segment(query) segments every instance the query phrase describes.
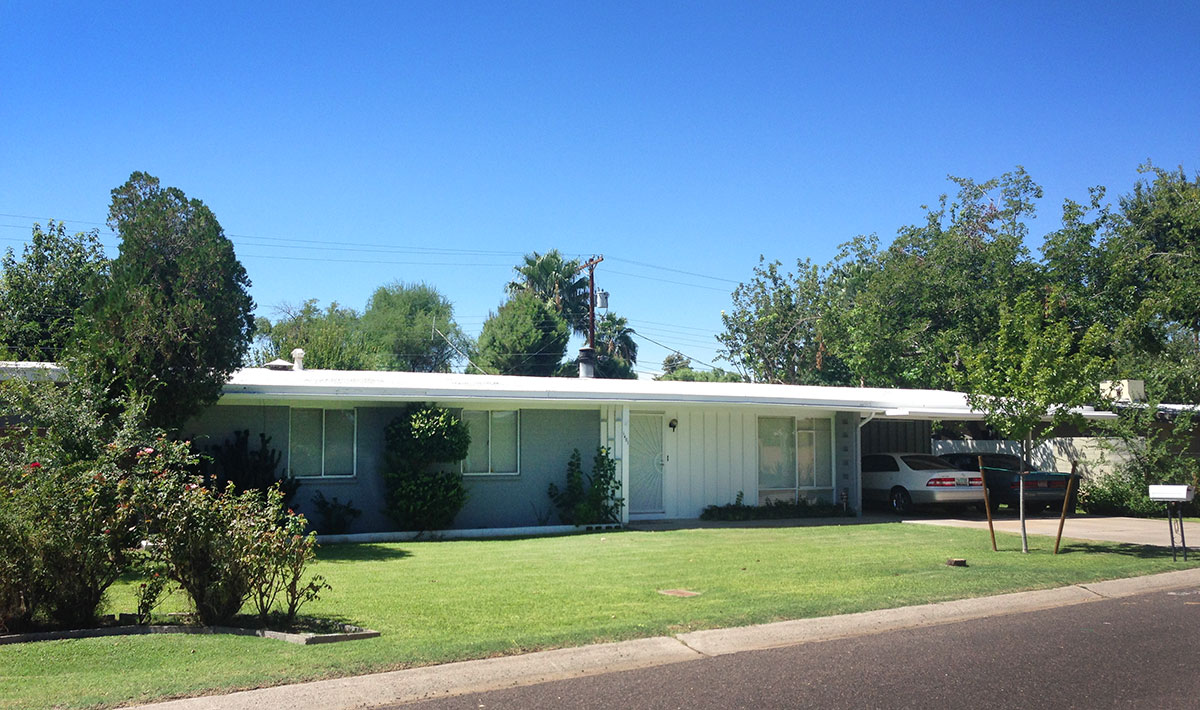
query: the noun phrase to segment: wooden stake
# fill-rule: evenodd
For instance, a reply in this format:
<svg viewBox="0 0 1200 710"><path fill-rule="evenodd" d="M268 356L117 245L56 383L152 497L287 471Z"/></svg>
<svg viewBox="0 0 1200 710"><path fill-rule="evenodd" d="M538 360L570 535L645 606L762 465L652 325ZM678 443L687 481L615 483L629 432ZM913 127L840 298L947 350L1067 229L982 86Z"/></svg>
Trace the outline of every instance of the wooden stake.
<svg viewBox="0 0 1200 710"><path fill-rule="evenodd" d="M1077 462L1071 461L1071 477L1069 481L1060 518L1054 551L1057 556L1059 548L1068 507L1070 503L1077 480L1076 473Z"/></svg>
<svg viewBox="0 0 1200 710"><path fill-rule="evenodd" d="M996 544L994 530L991 506L986 477L986 473L984 469L983 457L979 455L978 460L979 468L983 485L985 509L993 551L998 551Z"/></svg>

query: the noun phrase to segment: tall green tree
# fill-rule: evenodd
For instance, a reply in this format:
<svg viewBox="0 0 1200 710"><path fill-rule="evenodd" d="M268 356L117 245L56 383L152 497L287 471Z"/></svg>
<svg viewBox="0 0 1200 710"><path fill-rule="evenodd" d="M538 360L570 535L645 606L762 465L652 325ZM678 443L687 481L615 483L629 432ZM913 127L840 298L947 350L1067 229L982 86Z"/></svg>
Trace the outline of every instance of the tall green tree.
<svg viewBox="0 0 1200 710"><path fill-rule="evenodd" d="M109 265L96 230L68 235L64 225L51 220L44 229L38 224L33 225L30 242L25 246L21 259L17 260L11 248L7 250L0 264L0 357L16 360L58 361L71 344L76 314L95 290L104 287Z"/></svg>
<svg viewBox="0 0 1200 710"><path fill-rule="evenodd" d="M726 331L716 337L722 346L721 357L749 373L756 381L790 384L849 384L849 372L839 359L828 350L821 319L827 311L827 296L821 270L808 260L798 260L796 273L785 273L778 261L768 263L761 257L752 280L739 285L732 295L733 309L721 314Z"/></svg>
<svg viewBox="0 0 1200 710"><path fill-rule="evenodd" d="M309 299L298 307L286 304L276 307L280 317L273 323L265 318L256 319L255 345L252 361L259 366L277 358L289 359L293 350L299 348L305 351L304 367L311 369L362 370L371 369L377 354L368 344L362 330L358 314L352 309L341 307L336 301L322 310L315 299Z"/></svg>
<svg viewBox="0 0 1200 710"><path fill-rule="evenodd" d="M543 254L536 252L524 256L523 263L513 268L518 277L505 286L510 297L520 293L533 294L548 304L578 333L587 333L589 324L590 302L589 284L587 276L581 273L581 263L577 260L564 258L556 248Z"/></svg>
<svg viewBox="0 0 1200 710"><path fill-rule="evenodd" d="M77 323L81 341L81 361L89 373L104 380L113 396L132 390L149 396L148 417L155 426L173 427L217 400L227 379L244 361L254 327L252 300L248 292L250 282L214 214L204 203L173 187L163 188L156 177L136 171L125 184L113 190L108 225L121 236L120 254L112 263L108 287L91 303Z"/></svg>
<svg viewBox="0 0 1200 710"><path fill-rule="evenodd" d="M1038 271L1024 244L1041 190L1021 168L981 184L965 178L951 178L959 190L954 200L943 194L936 207L928 210L923 223L902 228L891 245L882 250L874 238L861 238L845 246L833 264L825 287L832 304L821 328L831 350L842 359L859 382L871 386L946 388L955 381L951 370L958 366L957 349L961 343L987 342L994 335L1001 305L1012 302L1016 295L1037 282Z"/></svg>
<svg viewBox="0 0 1200 710"><path fill-rule="evenodd" d="M960 353L963 364L959 385L968 393L968 402L974 409L984 412L988 426L1005 438L1022 442L1022 460L1027 461L1033 442L1052 428L1041 425L1048 420L1052 424L1081 421L1075 408L1096 399L1098 383L1106 371L1107 361L1102 355L1108 332L1097 324L1080 333L1073 331L1071 321L1062 317L1060 294L1048 287L1042 294L1033 289L1023 292L1010 304L1002 304L996 338L991 342L960 345ZM1022 550L1027 551L1023 504L1021 508Z"/></svg>
<svg viewBox="0 0 1200 710"><path fill-rule="evenodd" d="M662 362L663 375L669 375L674 372L681 369L687 369L691 367L691 359L677 352L672 352L667 355Z"/></svg>
<svg viewBox="0 0 1200 710"><path fill-rule="evenodd" d="M564 355L570 333L566 322L542 299L531 293L517 293L491 315L484 324L478 342L475 363L490 372L506 375L552 376Z"/></svg>
<svg viewBox="0 0 1200 710"><path fill-rule="evenodd" d="M397 282L376 289L361 318L361 325L366 342L373 352L373 369L398 370L424 372L448 372L452 366L471 345L453 318L453 303L433 287L426 284L408 284Z"/></svg>
<svg viewBox="0 0 1200 710"><path fill-rule="evenodd" d="M1098 291L1098 299L1108 313L1115 315L1114 339L1119 376L1146 379L1148 395L1165 401L1184 402L1200 401L1200 250L1200 175L1189 178L1182 168L1171 172L1148 164L1140 169L1146 177L1138 181L1131 193L1122 196L1112 225L1099 243L1105 278Z"/></svg>

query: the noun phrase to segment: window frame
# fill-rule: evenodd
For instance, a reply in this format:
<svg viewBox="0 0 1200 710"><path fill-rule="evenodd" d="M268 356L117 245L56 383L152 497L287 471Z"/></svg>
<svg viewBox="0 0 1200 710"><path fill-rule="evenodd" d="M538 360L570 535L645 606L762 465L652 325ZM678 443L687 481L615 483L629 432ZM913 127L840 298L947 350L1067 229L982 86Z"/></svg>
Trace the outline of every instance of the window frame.
<svg viewBox="0 0 1200 710"><path fill-rule="evenodd" d="M791 494L791 500L796 501L804 494L816 491L836 491L836 479L834 422L832 417L764 416L757 417L756 429L757 449L759 459L756 463L756 483L760 505L764 494ZM761 461L762 451L761 422L765 420L790 420L793 437L793 480L795 484L793 488L761 487ZM822 477L817 469L818 453L822 438L821 433L813 423L818 419L830 421L827 444L829 455L828 485L801 485L800 467L801 433L811 438L811 468L814 482ZM799 423L806 419L810 424L803 429Z"/></svg>
<svg viewBox="0 0 1200 710"><path fill-rule="evenodd" d="M467 457L460 462L460 472L465 477L517 477L521 475L521 423L522 417L520 408L506 409L473 409L464 408L460 414L460 419L466 423L466 414L471 413L483 413L487 415L487 443L488 471L467 471ZM511 413L515 414L514 446L516 467L514 471L493 471L493 415L497 413Z"/></svg>
<svg viewBox="0 0 1200 710"><path fill-rule="evenodd" d="M352 407L306 407L288 406L288 457L286 471L288 476L298 480L348 480L357 478L358 444L358 433L359 419L358 408ZM293 415L296 410L316 410L321 412L320 474L297 475L293 473L292 464L294 439L293 432ZM351 451L352 459L351 472L347 474L326 474L327 428L327 415L329 411L341 412L350 411L353 416L353 430L351 436Z"/></svg>

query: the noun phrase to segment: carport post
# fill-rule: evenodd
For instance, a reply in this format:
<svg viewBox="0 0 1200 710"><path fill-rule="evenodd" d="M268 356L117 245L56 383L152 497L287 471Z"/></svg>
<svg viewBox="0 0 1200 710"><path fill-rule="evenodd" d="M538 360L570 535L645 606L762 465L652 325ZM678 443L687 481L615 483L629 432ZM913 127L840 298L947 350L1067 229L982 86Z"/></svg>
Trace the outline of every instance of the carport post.
<svg viewBox="0 0 1200 710"><path fill-rule="evenodd" d="M979 455L978 462L979 468L983 485L985 509L993 551L998 551L995 540L992 513L992 508L990 504L990 496L989 496L985 469L984 471L983 457Z"/></svg>

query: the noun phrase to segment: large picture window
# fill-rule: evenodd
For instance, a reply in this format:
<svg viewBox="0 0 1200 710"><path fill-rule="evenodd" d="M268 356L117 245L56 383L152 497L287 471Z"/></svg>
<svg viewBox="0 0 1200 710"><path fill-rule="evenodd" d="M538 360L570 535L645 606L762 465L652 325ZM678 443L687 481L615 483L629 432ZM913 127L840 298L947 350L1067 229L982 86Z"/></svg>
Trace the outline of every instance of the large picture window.
<svg viewBox="0 0 1200 710"><path fill-rule="evenodd" d="M462 415L469 428L471 439L467 456L463 463L463 473L471 475L515 475L519 473L519 433L520 419L519 410L487 411L465 410Z"/></svg>
<svg viewBox="0 0 1200 710"><path fill-rule="evenodd" d="M799 419L788 417L759 417L758 422L758 498L760 506L769 500L795 502L799 497L832 499L833 486L832 433L831 420L825 418Z"/></svg>
<svg viewBox="0 0 1200 710"><path fill-rule="evenodd" d="M351 409L292 408L290 412L288 469L291 476L299 478L335 477L350 477L355 475L356 447L356 411Z"/></svg>

